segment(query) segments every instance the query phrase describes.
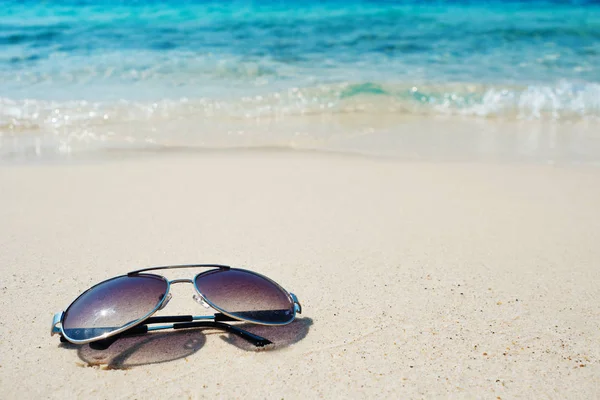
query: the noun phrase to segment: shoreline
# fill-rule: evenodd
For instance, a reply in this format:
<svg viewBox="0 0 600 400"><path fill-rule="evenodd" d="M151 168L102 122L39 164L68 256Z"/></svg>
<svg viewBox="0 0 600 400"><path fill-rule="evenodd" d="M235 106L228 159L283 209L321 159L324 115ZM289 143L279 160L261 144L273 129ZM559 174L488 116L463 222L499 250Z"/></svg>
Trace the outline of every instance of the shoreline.
<svg viewBox="0 0 600 400"><path fill-rule="evenodd" d="M200 118L129 123L119 126L109 125L96 127L94 131L81 137L76 134L76 127L72 128L73 132L61 134L26 133L0 136L0 165L40 163L98 162L129 158L145 159L149 155L162 156L203 154L286 153L341 155L412 162L459 162L600 165L600 140L593 121L552 121L509 120L482 118L370 115L358 114L323 118L318 116L290 117L280 120L228 120L217 126Z"/></svg>

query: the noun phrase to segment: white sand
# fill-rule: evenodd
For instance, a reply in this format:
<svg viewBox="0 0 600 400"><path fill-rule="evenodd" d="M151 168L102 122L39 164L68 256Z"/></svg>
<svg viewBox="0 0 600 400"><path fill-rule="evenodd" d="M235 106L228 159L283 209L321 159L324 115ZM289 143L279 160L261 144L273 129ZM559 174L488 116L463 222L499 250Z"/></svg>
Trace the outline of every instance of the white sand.
<svg viewBox="0 0 600 400"><path fill-rule="evenodd" d="M152 158L79 165L0 166L0 385L3 398L192 398L220 396L226 398L267 398L364 397L593 398L600 396L600 168L517 165L407 163L360 158L288 153L224 153L218 154L157 155ZM298 322L289 327L255 329L277 343L277 350L256 352L223 332L193 330L118 342L107 352L64 348L48 333L53 313L65 308L81 291L102 280L143 266L211 261L252 269L268 275L299 296L305 310ZM162 314L185 314L203 312L192 299L192 286L174 286L174 299ZM180 270L169 276L191 277L195 271ZM89 363L106 363L110 366L87 367Z"/></svg>

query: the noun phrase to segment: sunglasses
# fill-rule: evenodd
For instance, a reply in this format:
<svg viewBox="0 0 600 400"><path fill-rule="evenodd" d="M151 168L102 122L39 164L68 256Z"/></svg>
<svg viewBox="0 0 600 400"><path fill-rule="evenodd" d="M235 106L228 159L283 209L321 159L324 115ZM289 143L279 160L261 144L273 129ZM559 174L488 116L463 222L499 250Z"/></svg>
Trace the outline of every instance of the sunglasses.
<svg viewBox="0 0 600 400"><path fill-rule="evenodd" d="M62 342L77 344L88 344L95 349L105 349L121 337L168 329L207 328L222 329L238 336L258 347L272 344L269 340L224 322L244 321L264 325L286 325L293 321L297 313L301 313L301 306L296 296L288 292L271 279L254 272L222 265L201 264L152 267L138 270L103 281L84 292L71 303L65 311L54 314L50 335L60 334ZM189 315L171 316L151 316L165 307L171 298L170 286L176 283L193 283L196 293L193 298L207 309L211 308L217 311L214 315L196 316ZM179 279L169 280L163 276L145 272L181 268L210 268L210 270L199 273L192 279Z"/></svg>

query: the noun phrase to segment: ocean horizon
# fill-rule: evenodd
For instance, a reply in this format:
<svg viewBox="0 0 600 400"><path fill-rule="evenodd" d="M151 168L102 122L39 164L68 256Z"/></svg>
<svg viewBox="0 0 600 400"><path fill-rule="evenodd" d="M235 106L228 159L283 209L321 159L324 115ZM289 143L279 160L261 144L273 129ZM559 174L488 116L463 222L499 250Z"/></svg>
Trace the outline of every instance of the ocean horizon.
<svg viewBox="0 0 600 400"><path fill-rule="evenodd" d="M407 143L394 139L395 132L420 131L418 121L439 121L439 127L456 122L495 132L498 126L518 126L526 132L534 130L567 132L569 147L586 148L599 142L594 132L600 119L600 4L596 1L307 1L234 1L230 2L182 1L85 1L63 0L48 2L3 0L0 12L0 156L2 160L59 157L117 149L269 147L363 152L378 155L393 154ZM421 135L439 135L439 129L430 126ZM472 138L463 134L462 142L467 146Z"/></svg>

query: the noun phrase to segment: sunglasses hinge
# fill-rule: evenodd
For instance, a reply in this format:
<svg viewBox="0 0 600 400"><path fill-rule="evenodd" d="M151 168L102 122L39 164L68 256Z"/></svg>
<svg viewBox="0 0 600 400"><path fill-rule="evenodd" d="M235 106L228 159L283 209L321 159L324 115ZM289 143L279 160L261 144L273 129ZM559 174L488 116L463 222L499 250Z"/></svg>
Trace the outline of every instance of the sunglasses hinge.
<svg viewBox="0 0 600 400"><path fill-rule="evenodd" d="M56 334L60 334L61 332L60 328L57 326L61 323L63 315L62 311L55 314L54 315L51 327L51 336L55 335Z"/></svg>
<svg viewBox="0 0 600 400"><path fill-rule="evenodd" d="M294 304L295 311L300 314L302 313L302 307L297 297L294 293L290 293L290 297L291 297Z"/></svg>

